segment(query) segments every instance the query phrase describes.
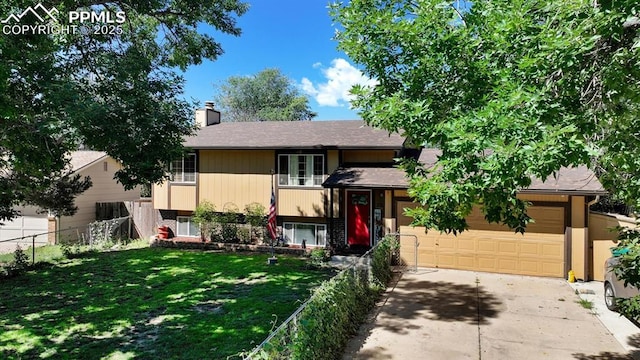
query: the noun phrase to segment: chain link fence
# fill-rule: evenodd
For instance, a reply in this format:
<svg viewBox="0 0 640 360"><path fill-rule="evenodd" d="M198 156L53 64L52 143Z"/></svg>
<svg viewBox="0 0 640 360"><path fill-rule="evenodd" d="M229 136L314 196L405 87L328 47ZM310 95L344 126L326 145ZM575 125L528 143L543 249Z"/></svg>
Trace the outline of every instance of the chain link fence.
<svg viewBox="0 0 640 360"><path fill-rule="evenodd" d="M31 263L33 263L51 258L52 254L46 251L41 251L37 249L52 244L62 245L85 246L95 247L100 246L104 246L114 241L130 237L132 231L131 226L131 217L127 216L114 219L98 221L93 222L86 226L70 228L62 230L51 232L38 233L10 239L0 240L0 258L2 258L2 254L9 254L15 252L19 247L28 256Z"/></svg>
<svg viewBox="0 0 640 360"><path fill-rule="evenodd" d="M397 236L394 234L380 242L361 257L353 257L350 264L329 281L342 284L335 287L331 287L318 290L260 344L248 354L242 354L243 360L300 358L300 354L294 355L295 349L303 346L304 341L300 343L301 331L305 332L304 327L311 322L322 323L332 323L332 319L325 319L324 315L331 317L344 317L343 314L334 313L330 314L322 314L317 311L318 304L325 304L328 297L344 301L344 298L353 297L353 301L373 302L372 298L367 299L373 287L384 288L391 277L391 268L397 249ZM329 354L334 347L339 350L340 346L332 346L326 342L322 345ZM363 305L359 311L369 312L369 306ZM328 295L327 292L337 291L337 293ZM349 312L357 312L358 310L351 308ZM331 331L341 331L334 327ZM334 303L337 310L341 307ZM327 307L323 305L319 307Z"/></svg>

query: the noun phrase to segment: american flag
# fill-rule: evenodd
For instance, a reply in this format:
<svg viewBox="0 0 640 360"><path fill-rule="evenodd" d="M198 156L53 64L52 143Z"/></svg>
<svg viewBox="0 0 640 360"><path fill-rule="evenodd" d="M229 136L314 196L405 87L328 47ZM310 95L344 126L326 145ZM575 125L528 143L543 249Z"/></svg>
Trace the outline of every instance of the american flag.
<svg viewBox="0 0 640 360"><path fill-rule="evenodd" d="M267 228L272 239L273 240L275 241L277 236L277 232L276 211L276 201L274 189L272 188L271 200L268 217Z"/></svg>

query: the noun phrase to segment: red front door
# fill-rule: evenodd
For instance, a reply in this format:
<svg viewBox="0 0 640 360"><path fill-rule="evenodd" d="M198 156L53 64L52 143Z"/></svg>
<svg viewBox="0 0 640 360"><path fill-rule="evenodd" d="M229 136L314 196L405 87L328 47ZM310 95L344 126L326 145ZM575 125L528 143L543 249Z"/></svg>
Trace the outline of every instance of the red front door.
<svg viewBox="0 0 640 360"><path fill-rule="evenodd" d="M370 209L371 211L370 198L371 194L367 191L347 191L347 239L349 245L359 245L370 246Z"/></svg>

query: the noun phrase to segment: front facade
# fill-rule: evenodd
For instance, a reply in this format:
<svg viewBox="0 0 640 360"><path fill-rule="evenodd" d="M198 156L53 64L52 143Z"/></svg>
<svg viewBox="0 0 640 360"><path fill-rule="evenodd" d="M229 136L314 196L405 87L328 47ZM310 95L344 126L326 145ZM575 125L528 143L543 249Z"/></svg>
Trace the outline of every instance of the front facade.
<svg viewBox="0 0 640 360"><path fill-rule="evenodd" d="M519 195L533 204L530 214L536 221L528 227L525 235L515 234L506 227L487 223L477 210L468 218L470 230L455 236L409 226L410 219L404 216L404 208L415 206L407 194L407 183L402 171L393 167L394 158L413 153L425 164L434 164L438 155L437 149L409 150L404 148L402 136L367 127L362 121L214 123L202 127L196 136L185 140L192 153L171 164L172 180L153 187L153 203L158 215L158 225L167 225L176 237L200 237L190 218L197 205L204 200L211 202L219 212L231 208L243 209L247 204L258 203L269 209L272 187L276 196L277 221L280 235L289 246L367 249L388 233L400 232L402 255L408 264L508 273L561 277L571 268L578 278L589 279L592 273L588 235L588 204L605 191L587 168L562 169L558 178L544 182L537 181Z"/></svg>
<svg viewBox="0 0 640 360"><path fill-rule="evenodd" d="M200 236L190 222L190 216L200 202L208 200L219 212L231 207L242 209L248 204L258 203L269 209L272 187L275 193L279 232L289 246L324 246L342 243L349 232L355 234L355 226L347 226L347 221L367 222L352 241L369 247L373 239L373 232L369 231L368 219L347 219L344 203L348 194L340 190L323 187L324 181L343 164L355 164L369 166L391 166L402 149L403 140L400 136L367 127L360 121L336 121L332 122L306 122L224 123L211 125L202 129L196 137L186 141L192 152L183 159L171 164L172 180L153 187L153 205L158 211L159 225L167 225L176 237ZM370 203L378 193L369 188L366 193L359 193L363 202ZM366 213L374 214L374 208L362 204L367 207Z"/></svg>

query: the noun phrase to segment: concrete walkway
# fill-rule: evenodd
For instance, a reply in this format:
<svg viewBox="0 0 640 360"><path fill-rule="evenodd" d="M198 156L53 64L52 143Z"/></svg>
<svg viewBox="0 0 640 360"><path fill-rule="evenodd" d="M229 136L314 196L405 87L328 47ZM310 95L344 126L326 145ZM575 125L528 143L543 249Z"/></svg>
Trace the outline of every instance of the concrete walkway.
<svg viewBox="0 0 640 360"><path fill-rule="evenodd" d="M395 285L388 290L372 319L360 329L359 334L350 341L345 352L344 359L561 359L604 360L631 359L630 352L623 347L591 312L578 303L580 298L565 280L439 269L419 269L415 272L405 272Z"/></svg>

